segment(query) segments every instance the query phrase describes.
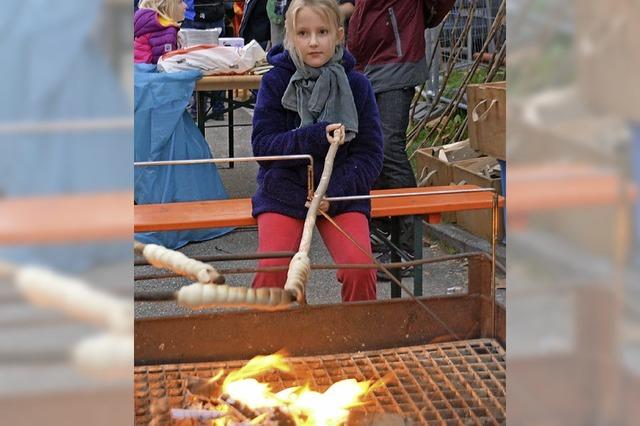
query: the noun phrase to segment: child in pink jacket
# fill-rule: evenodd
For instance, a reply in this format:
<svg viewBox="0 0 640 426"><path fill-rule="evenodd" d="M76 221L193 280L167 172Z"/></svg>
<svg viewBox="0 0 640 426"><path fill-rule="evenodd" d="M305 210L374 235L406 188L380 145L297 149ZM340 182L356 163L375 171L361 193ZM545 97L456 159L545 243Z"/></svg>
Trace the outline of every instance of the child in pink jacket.
<svg viewBox="0 0 640 426"><path fill-rule="evenodd" d="M184 20L186 5L183 0L141 0L138 9L134 15L134 63L151 63L156 64L158 60L164 53L177 49L177 33L180 27L180 22Z"/></svg>

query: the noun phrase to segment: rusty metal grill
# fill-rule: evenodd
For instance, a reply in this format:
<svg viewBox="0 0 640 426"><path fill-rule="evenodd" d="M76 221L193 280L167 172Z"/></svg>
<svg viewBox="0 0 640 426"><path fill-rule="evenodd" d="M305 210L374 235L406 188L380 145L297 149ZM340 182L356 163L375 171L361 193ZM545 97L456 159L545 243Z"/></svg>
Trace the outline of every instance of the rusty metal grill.
<svg viewBox="0 0 640 426"><path fill-rule="evenodd" d="M272 373L259 377L261 381L270 383L274 390L310 383L315 390L324 391L332 384L343 379L354 378L359 381L377 379L389 374L392 378L385 386L375 389L367 399L364 406L354 409L354 419L360 414L379 413L395 413L402 416L410 424L501 424L505 422L505 396L506 378L504 349L495 341L490 339L479 339L375 351L326 356L293 358L288 359L293 369L290 373ZM147 425L151 419L150 405L154 399L166 398L172 407L182 407L184 396L184 384L187 377L194 376L209 378L222 368L227 372L243 367L244 361L144 366L135 368L135 403L136 425Z"/></svg>

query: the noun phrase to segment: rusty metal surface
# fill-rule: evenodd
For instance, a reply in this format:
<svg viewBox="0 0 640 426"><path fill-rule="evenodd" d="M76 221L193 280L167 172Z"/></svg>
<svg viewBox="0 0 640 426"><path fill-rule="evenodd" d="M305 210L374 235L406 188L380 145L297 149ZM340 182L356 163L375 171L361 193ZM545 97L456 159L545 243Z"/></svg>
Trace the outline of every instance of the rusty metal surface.
<svg viewBox="0 0 640 426"><path fill-rule="evenodd" d="M259 354L272 353L284 348L293 356L306 356L381 349L467 339L494 338L505 344L504 307L497 306L495 323L491 318L492 308L490 300L491 270L490 261L483 256L469 257L469 294L419 299L430 309L431 313L411 299L401 299L332 305L309 306L276 312L236 311L195 313L187 316L180 316L138 319L135 323L135 364L140 365L246 359ZM447 332L430 313L436 314L455 334Z"/></svg>
<svg viewBox="0 0 640 426"><path fill-rule="evenodd" d="M334 305L311 306L274 312L245 311L203 314L164 318L144 319L135 321L135 365L244 359L260 354L271 353L286 348L291 355L302 356L379 349L469 338L488 337L481 335L480 308L481 302L475 296L449 296L438 298L424 298L424 303L440 318L445 318L449 328L456 332L456 336L452 336L415 302L407 299Z"/></svg>
<svg viewBox="0 0 640 426"><path fill-rule="evenodd" d="M365 405L354 409L350 423L355 424L367 414L376 413L394 413L400 415L407 424L476 424L481 425L504 424L506 416L505 389L506 385L505 350L493 339L476 339L456 342L416 346L382 350L313 357L289 358L293 370L289 373L272 373L261 376L260 380L271 384L273 390L278 391L285 388L309 383L314 390L324 391L332 384L343 379L374 380L390 375L387 385L376 389L367 397ZM171 364L135 367L134 373L136 425L147 425L151 420L150 405L155 399L166 398L172 407L182 407L184 403L184 385L187 377L196 376L203 378L210 378L221 368L226 372L237 369L244 365L243 361L190 364Z"/></svg>

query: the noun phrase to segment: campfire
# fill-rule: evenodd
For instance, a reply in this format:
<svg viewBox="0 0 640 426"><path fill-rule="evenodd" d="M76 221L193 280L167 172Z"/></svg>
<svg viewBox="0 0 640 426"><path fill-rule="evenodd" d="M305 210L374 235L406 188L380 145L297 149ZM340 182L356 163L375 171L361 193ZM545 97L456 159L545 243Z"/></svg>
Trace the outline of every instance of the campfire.
<svg viewBox="0 0 640 426"><path fill-rule="evenodd" d="M408 299L306 307L260 314L244 311L206 312L157 318L138 318L135 325L134 409L136 426L181 425L285 425L305 424L388 425L402 424L502 425L506 418L505 311L500 305L492 306L491 262L482 255L471 255L468 261L468 293L420 299L419 303ZM278 354L251 358L274 352L274 344L287 348L290 354ZM371 327L372 321L390 326ZM445 326L433 318L441 318Z"/></svg>
<svg viewBox="0 0 640 426"><path fill-rule="evenodd" d="M289 387L275 393L270 384L258 380L261 376L274 372L286 374L291 372L291 367L285 359L284 353L278 353L266 356L256 356L243 367L227 374L222 370L209 379L193 376L186 379L185 408L168 408L163 401L158 401L154 410L154 424L204 424L218 426L251 425L290 425L327 426L342 425L347 421L350 409L364 404L363 399L375 388L383 385L384 380L372 381L358 381L354 379L347 379L336 382L323 392L314 391L309 384Z"/></svg>

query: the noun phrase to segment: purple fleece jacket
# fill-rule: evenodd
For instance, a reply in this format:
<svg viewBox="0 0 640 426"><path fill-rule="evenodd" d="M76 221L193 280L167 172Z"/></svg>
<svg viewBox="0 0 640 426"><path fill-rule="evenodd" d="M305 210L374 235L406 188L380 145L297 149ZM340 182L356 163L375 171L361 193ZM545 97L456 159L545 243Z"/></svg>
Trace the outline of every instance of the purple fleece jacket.
<svg viewBox="0 0 640 426"><path fill-rule="evenodd" d="M288 52L280 45L271 49L267 60L275 67L264 75L257 98L253 120L252 147L255 156L311 154L314 160L314 184L317 188L324 165L324 159L329 147L325 131L328 122L320 122L299 128L300 118L296 112L284 109L281 100L290 79L296 70ZM372 88L366 77L353 69L356 60L346 50L342 60L354 98L358 114L359 127L357 136L339 148L335 157L333 170L326 196L364 195L369 193L382 168L383 156L382 134L378 109ZM257 177L258 188L253 198L253 217L265 212L274 212L301 219L306 216L307 184L306 160L301 160L261 162ZM333 216L346 212L360 212L370 217L370 201L366 200L330 202L329 214Z"/></svg>

